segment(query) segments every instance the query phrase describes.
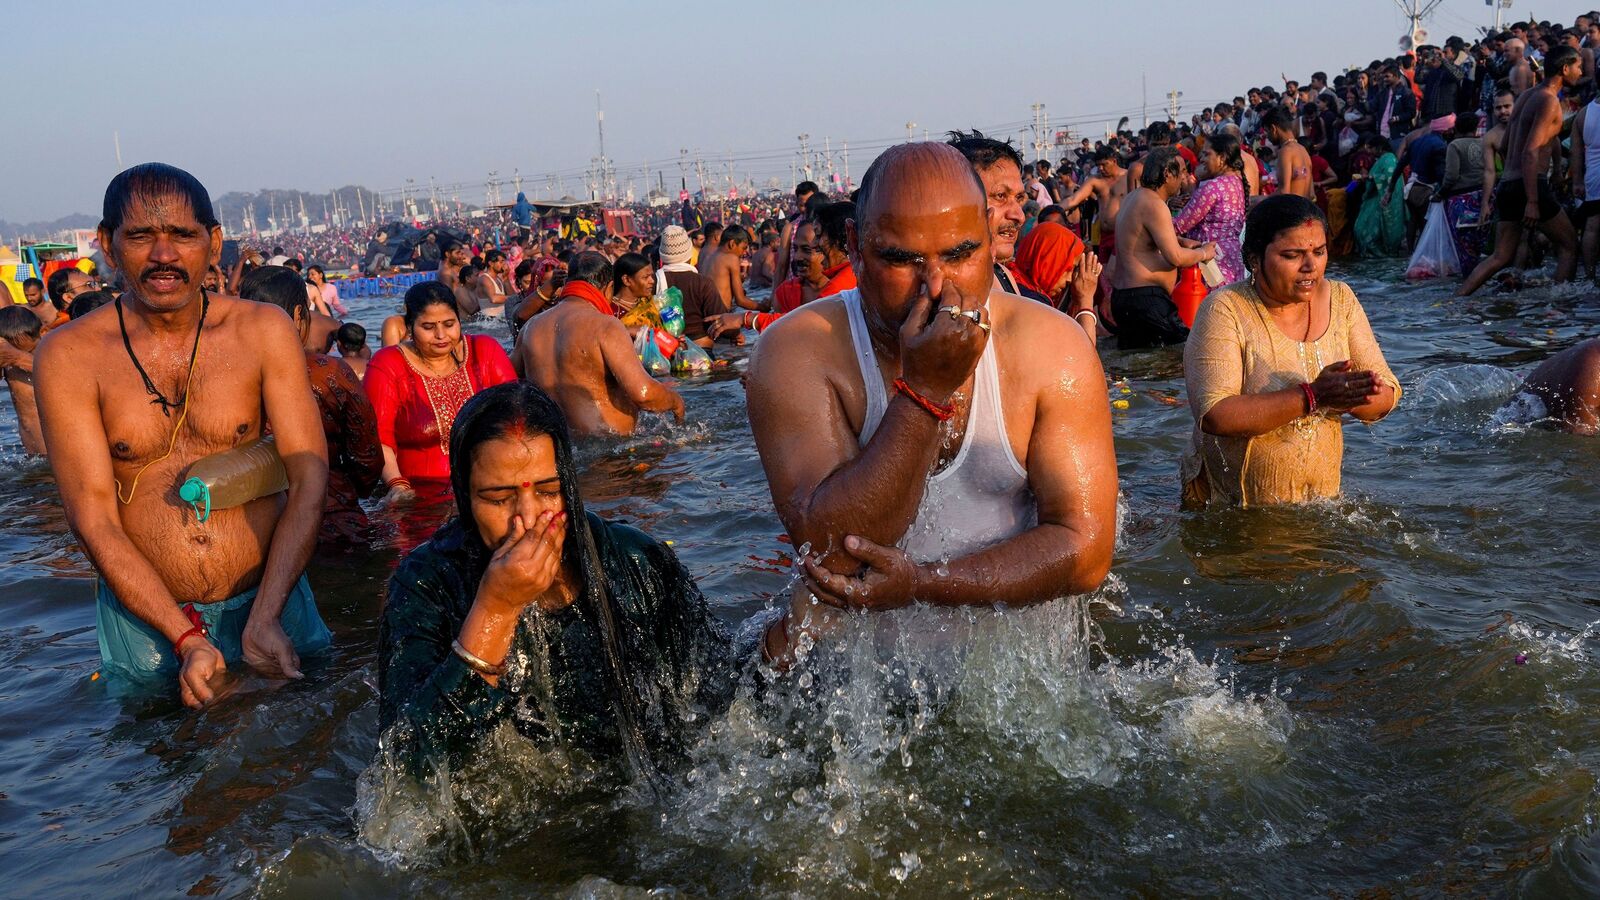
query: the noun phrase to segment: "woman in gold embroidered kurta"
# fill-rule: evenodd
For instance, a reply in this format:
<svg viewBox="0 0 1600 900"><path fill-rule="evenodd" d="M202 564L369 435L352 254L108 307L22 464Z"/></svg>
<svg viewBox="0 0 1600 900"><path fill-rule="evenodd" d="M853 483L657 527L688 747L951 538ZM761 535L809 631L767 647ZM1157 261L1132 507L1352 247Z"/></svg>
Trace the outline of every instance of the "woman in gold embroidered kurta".
<svg viewBox="0 0 1600 900"><path fill-rule="evenodd" d="M1253 209L1248 217L1243 251L1252 279L1217 290L1202 304L1185 351L1185 376L1195 427L1182 466L1185 501L1256 505L1304 501L1335 496L1340 492L1344 413L1369 423L1385 417L1400 397L1400 386L1385 361L1361 305L1345 283L1327 280L1327 223L1317 207L1302 197L1274 196Z"/></svg>

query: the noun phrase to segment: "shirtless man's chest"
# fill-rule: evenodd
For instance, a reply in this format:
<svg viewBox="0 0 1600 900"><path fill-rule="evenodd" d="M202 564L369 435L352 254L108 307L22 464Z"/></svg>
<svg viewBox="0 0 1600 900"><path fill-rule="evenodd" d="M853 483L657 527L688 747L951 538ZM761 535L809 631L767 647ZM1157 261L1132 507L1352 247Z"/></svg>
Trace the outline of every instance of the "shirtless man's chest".
<svg viewBox="0 0 1600 900"><path fill-rule="evenodd" d="M1097 188L1096 192L1102 207L1100 218L1103 230L1115 231L1117 218L1122 204L1126 197L1127 191L1124 185L1125 179L1119 176L1105 183L1104 188Z"/></svg>
<svg viewBox="0 0 1600 900"><path fill-rule="evenodd" d="M258 581L282 500L281 495L258 499L234 509L214 510L204 523L177 494L185 473L196 460L246 443L262 435L261 364L232 323L208 321L195 354L194 378L188 378L191 343L141 344L147 349L136 366L116 329L114 317L107 319L112 327L97 334L80 377L91 379L96 387L124 530L180 600L206 602L223 599ZM141 365L153 385L172 405L167 413L145 386Z"/></svg>

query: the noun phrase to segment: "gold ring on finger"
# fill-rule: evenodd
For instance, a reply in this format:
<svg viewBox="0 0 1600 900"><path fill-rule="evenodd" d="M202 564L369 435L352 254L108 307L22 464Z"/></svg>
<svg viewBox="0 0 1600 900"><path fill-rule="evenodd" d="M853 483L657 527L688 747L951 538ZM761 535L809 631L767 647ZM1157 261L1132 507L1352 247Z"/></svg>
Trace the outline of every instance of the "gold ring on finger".
<svg viewBox="0 0 1600 900"><path fill-rule="evenodd" d="M992 325L988 323L978 322L978 327L984 331L986 335L990 334L992 331Z"/></svg>
<svg viewBox="0 0 1600 900"><path fill-rule="evenodd" d="M949 305L938 308L937 312L948 313L952 319L954 319L961 315L961 308L956 305Z"/></svg>

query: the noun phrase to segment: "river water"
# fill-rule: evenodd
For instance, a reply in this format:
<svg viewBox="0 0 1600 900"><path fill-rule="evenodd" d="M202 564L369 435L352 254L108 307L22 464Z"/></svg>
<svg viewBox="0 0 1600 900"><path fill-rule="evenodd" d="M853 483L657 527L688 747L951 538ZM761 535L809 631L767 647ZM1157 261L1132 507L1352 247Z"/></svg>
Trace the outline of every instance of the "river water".
<svg viewBox="0 0 1600 900"><path fill-rule="evenodd" d="M1347 427L1344 499L1295 509L1178 511L1175 465L1190 430L1178 351L1107 355L1124 502L1113 576L1099 593L1023 611L944 617L904 612L893 641L857 628L829 647L822 664L763 691L745 689L696 750L686 773L659 798L621 787L606 767L502 739L473 770L454 774L450 796L397 779L376 757L375 620L399 549L432 528L425 516L388 526L371 553L315 561L310 576L337 647L291 686L240 675L225 700L197 714L166 698L121 697L98 679L92 571L67 530L47 466L22 460L9 404L0 418L0 761L0 895L525 896L635 896L660 888L719 895L1014 895L1470 893L1600 895L1600 672L1600 522L1600 441L1498 423L1493 412L1535 362L1600 330L1600 302L1583 288L1536 287L1517 294L1450 300L1447 285L1396 285L1394 261L1345 268L1407 393L1395 414L1375 427ZM746 420L735 368L684 386L689 421L580 453L591 507L672 541L721 617L735 628L774 607L789 580L790 548L773 513ZM393 298L355 301L356 315L375 333Z"/></svg>

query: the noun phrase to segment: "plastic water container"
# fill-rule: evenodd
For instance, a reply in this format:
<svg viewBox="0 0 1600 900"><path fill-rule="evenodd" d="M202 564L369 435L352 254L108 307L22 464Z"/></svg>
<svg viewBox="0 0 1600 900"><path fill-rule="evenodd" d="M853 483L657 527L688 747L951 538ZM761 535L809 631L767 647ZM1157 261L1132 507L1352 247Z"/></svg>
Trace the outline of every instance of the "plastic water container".
<svg viewBox="0 0 1600 900"><path fill-rule="evenodd" d="M205 522L212 510L234 508L255 499L282 492L288 489L287 474L273 438L268 436L226 451L202 458L191 465L179 490L179 497L194 509L198 521Z"/></svg>

